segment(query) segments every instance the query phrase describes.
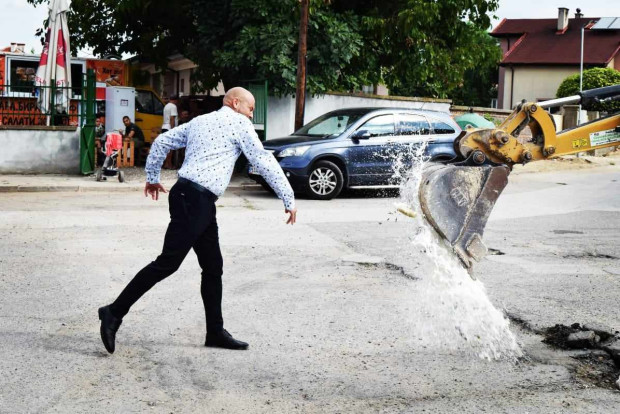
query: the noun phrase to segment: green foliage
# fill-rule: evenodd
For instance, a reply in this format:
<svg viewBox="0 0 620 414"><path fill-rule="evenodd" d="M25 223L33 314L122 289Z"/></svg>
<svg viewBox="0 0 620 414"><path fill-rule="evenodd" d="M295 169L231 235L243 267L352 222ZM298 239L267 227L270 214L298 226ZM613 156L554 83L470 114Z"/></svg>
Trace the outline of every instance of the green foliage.
<svg viewBox="0 0 620 414"><path fill-rule="evenodd" d="M244 79L267 79L272 88L272 92L278 95L294 94L296 87L297 59L297 45L299 26L298 0L256 0L250 3L237 0L230 1L226 12L217 16L214 22L213 9L205 6L213 1L194 0L197 19L200 23L198 40L189 50L189 55L199 66L199 76L207 87L215 86L220 78L226 85L232 85ZM311 1L311 16L308 31L307 68L307 88L310 93L317 94L332 90L352 89L363 84L365 78L349 66L353 58L359 55L362 44L355 17L350 13L337 14L322 0ZM231 29L222 33L222 27ZM227 5L221 4L223 10Z"/></svg>
<svg viewBox="0 0 620 414"><path fill-rule="evenodd" d="M191 2L181 2L173 4L168 0L72 0L68 17L71 47L75 50L89 47L93 49L93 54L100 57L119 56L125 53L140 55L142 59L156 63L161 67L165 67L168 56L184 49L196 36L196 27L191 22ZM48 4L48 0L26 0L33 5Z"/></svg>
<svg viewBox="0 0 620 414"><path fill-rule="evenodd" d="M448 97L453 93L464 103L474 104L476 99L486 99L484 90L488 89L488 73L481 70L496 64L499 50L485 32L491 24L489 14L497 9L499 0L310 0L307 63L307 90L314 95L330 90L345 91L360 90L363 85L385 83L393 94L421 96ZM135 54L164 68L168 56L181 53L200 65L193 76L198 90L213 88L221 79L227 87L248 79L267 79L274 94L294 94L296 81L299 20L299 0L186 0L182 2L171 2L167 0L72 0L69 21L73 47L92 47L96 56ZM26 0L35 5L45 0Z"/></svg>
<svg viewBox="0 0 620 414"><path fill-rule="evenodd" d="M583 71L583 90L587 90L592 89L620 84L620 71L610 68L591 68ZM579 93L580 74L575 74L564 79L558 88L556 95L558 98L576 95ZM620 101L613 101L600 104L595 104L588 110L614 112L620 110Z"/></svg>
<svg viewBox="0 0 620 414"><path fill-rule="evenodd" d="M489 107L492 99L497 98L498 66L502 56L502 52L496 39L492 37L485 31L480 30L477 34L478 39L474 41L479 45L478 52L478 56L475 67L466 69L463 78L463 82L451 91L448 96L452 98L454 104L459 105Z"/></svg>
<svg viewBox="0 0 620 414"><path fill-rule="evenodd" d="M482 39L482 34L490 27L490 18L487 14L497 9L499 0L446 0L442 1L426 0L334 0L335 7L343 9L355 9L361 18L365 49L361 55L366 56L375 55L373 71L379 75L393 93L399 95L429 96L443 98L448 97L451 91L461 85L466 70L474 69L487 60L494 60L497 55L497 47Z"/></svg>
<svg viewBox="0 0 620 414"><path fill-rule="evenodd" d="M493 123L497 126L499 126L502 122L502 120L497 118L488 113L484 113L482 116L488 121Z"/></svg>

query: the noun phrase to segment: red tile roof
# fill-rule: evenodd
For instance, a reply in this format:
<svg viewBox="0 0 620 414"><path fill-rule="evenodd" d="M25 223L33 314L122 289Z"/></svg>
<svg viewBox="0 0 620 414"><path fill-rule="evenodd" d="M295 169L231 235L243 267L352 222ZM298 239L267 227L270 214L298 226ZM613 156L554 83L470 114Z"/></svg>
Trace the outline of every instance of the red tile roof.
<svg viewBox="0 0 620 414"><path fill-rule="evenodd" d="M581 28L591 22L595 22L600 18L571 18L567 30L562 33L557 31L557 19L505 19L491 32L492 36L500 38L520 36L518 40L505 55L501 65L517 64L522 65L579 65L580 61ZM584 37L584 65L606 65L620 51L620 30L590 30L586 29Z"/></svg>

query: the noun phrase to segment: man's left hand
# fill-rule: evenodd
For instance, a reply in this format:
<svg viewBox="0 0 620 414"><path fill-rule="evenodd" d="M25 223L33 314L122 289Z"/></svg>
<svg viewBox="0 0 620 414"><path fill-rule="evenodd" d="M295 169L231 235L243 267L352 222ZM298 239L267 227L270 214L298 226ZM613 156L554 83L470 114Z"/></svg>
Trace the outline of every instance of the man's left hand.
<svg viewBox="0 0 620 414"><path fill-rule="evenodd" d="M291 224L291 225L295 224L296 220L296 217L297 209L295 208L291 210L286 209L285 212L289 214L289 217L286 223L287 224Z"/></svg>
<svg viewBox="0 0 620 414"><path fill-rule="evenodd" d="M145 186L144 193L144 194L146 198L149 194L151 196L153 200L158 200L159 196L159 192L165 193L167 192L163 186L159 183L152 184L147 182Z"/></svg>

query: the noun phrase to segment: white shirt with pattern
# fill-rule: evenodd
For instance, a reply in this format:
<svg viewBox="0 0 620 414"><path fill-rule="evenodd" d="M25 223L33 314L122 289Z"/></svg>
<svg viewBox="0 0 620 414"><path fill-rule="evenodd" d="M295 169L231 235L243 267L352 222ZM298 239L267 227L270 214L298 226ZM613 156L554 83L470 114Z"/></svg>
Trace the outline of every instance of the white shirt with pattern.
<svg viewBox="0 0 620 414"><path fill-rule="evenodd" d="M264 149L249 119L224 105L220 110L196 117L189 122L161 134L152 144L146 163L147 182L152 184L159 183L161 167L169 151L185 147L185 159L178 173L179 177L187 179L201 185L219 197L223 194L230 181L236 161L242 152L282 200L286 209L291 211L295 206L294 193L279 164L273 155Z"/></svg>

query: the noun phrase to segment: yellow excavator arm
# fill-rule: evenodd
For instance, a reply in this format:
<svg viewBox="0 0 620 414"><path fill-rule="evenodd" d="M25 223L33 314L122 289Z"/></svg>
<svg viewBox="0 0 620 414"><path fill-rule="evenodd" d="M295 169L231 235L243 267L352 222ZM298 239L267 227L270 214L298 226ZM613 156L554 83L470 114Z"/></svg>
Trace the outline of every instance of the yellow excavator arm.
<svg viewBox="0 0 620 414"><path fill-rule="evenodd" d="M552 117L545 109L566 104L601 102L620 99L620 85L586 91L574 96L536 103L521 103L501 125L494 129L474 129L465 131L454 142L457 158L445 163L429 163L424 169L419 191L420 206L426 220L452 248L467 269L471 269L474 262L479 260L488 252L481 238L489 216L500 194L507 184L509 174L514 164L531 162L596 149L620 145L620 113L586 123L557 133ZM525 141L517 139L526 126L531 130L531 137Z"/></svg>

